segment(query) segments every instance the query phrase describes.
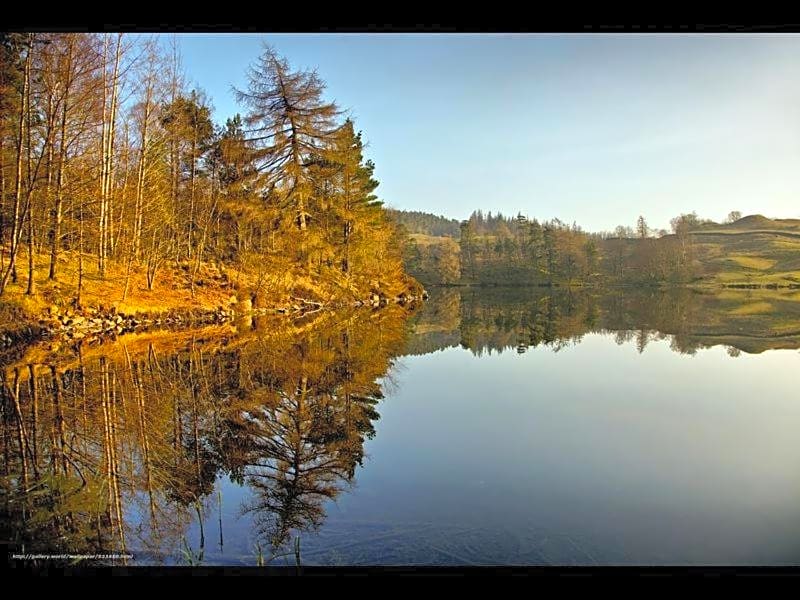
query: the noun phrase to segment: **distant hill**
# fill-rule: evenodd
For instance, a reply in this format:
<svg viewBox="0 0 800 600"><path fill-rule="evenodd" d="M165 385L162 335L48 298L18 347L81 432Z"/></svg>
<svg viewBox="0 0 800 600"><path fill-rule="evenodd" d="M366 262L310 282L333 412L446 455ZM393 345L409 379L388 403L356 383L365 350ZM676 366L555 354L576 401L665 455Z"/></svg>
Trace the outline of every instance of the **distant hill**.
<svg viewBox="0 0 800 600"><path fill-rule="evenodd" d="M694 231L724 231L728 232L761 231L793 231L800 232L800 219L771 219L759 214L754 215L749 215L730 223L726 223L722 224L708 221L704 222L693 228Z"/></svg>
<svg viewBox="0 0 800 600"><path fill-rule="evenodd" d="M456 219L449 219L443 216L419 211L409 211L390 209L386 209L389 214L398 222L405 227L408 233L413 234L420 234L443 237L458 238L460 234L460 222Z"/></svg>

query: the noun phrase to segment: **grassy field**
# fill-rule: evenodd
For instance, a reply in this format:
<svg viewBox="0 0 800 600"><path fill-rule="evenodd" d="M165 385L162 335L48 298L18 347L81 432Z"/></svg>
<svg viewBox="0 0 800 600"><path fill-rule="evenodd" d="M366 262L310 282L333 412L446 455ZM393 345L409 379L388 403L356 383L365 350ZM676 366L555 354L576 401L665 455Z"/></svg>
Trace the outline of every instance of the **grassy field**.
<svg viewBox="0 0 800 600"><path fill-rule="evenodd" d="M759 215L752 215L726 225L718 225L697 230L692 233L695 246L696 267L703 283L722 285L748 285L785 287L800 284L800 220L792 219L771 220Z"/></svg>
<svg viewBox="0 0 800 600"><path fill-rule="evenodd" d="M453 238L423 234L419 233L414 233L409 235L410 238L420 246L427 247L427 246L445 244L450 242L448 241L453 241Z"/></svg>

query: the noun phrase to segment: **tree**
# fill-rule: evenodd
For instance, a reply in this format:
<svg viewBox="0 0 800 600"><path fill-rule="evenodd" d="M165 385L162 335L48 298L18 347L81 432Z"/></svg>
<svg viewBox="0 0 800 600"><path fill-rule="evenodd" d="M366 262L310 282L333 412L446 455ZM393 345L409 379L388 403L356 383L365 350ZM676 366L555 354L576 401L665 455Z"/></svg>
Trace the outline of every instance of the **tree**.
<svg viewBox="0 0 800 600"><path fill-rule="evenodd" d="M24 215L20 214L22 204L23 186L23 153L25 137L26 111L30 106L28 101L30 92L30 73L33 54L32 50L34 34L29 34L25 39L13 40L14 44L5 51L10 55L25 66L17 66L17 73L12 68L4 71L6 77L18 76L21 81L19 96L19 100L9 98L15 91L13 87L4 89L6 96L4 104L16 105L14 142L15 148L15 168L13 206L11 221L9 263L4 269L0 281L0 295L4 290L11 276L16 281L16 259L21 238L24 220ZM19 55L24 50L24 60L20 60Z"/></svg>
<svg viewBox="0 0 800 600"><path fill-rule="evenodd" d="M211 276L221 286L263 287L266 281L288 301L300 279L314 297L333 297L343 290L357 298L369 292L393 296L416 285L403 274L400 251L405 239L376 196L375 166L364 154L364 142L351 121L338 122L339 110L323 98L324 85L314 72L293 70L268 47L251 73L249 91L240 93L248 111L246 118L234 115L223 128L215 129L204 93L186 89L176 44L170 58L155 40L103 34L0 34L0 295L11 284L15 293L40 294L58 306L70 297L80 307L87 275L100 275L90 294L118 295L125 301L138 284L153 290L160 268L173 258L172 289L188 288L191 294ZM18 281L18 269L27 248L27 280ZM236 263L236 282L231 282L223 271L228 262ZM49 259L46 279L36 272ZM63 270L76 276L56 282ZM452 226L443 218L436 227Z"/></svg>
<svg viewBox="0 0 800 600"><path fill-rule="evenodd" d="M636 229L638 237L641 239L647 238L649 234L649 228L643 216L640 215L637 221L637 225Z"/></svg>
<svg viewBox="0 0 800 600"><path fill-rule="evenodd" d="M284 206L292 206L295 214L295 225L304 233L312 216L307 210L311 191L309 173L309 158L323 150L331 141L338 128L334 120L341 114L335 104L322 100L325 86L314 71L291 71L286 60L278 55L273 48L267 46L255 65L248 72L249 85L247 91L236 90L236 98L250 109L244 120L249 127L250 140L253 144L253 156L261 176L259 184L263 191L277 190Z"/></svg>
<svg viewBox="0 0 800 600"><path fill-rule="evenodd" d="M176 199L181 213L186 214L184 241L187 259L192 260L193 250L198 244L195 234L198 196L197 191L198 163L212 146L214 130L209 106L203 94L193 89L188 96L180 95L163 108L161 120L163 125L169 132L176 146L176 155L179 166L177 184L186 183L183 199L179 191Z"/></svg>
<svg viewBox="0 0 800 600"><path fill-rule="evenodd" d="M378 225L374 218L380 215L382 204L373 193L379 184L373 177L375 164L363 158L363 145L361 132L355 133L353 122L348 118L344 124L332 137L329 147L312 157L309 173L314 181L315 196L321 212L325 215L324 222L329 243L338 259L342 273L349 276L351 264L351 248L355 234L366 232L371 225ZM356 231L357 226L364 231ZM365 236L368 241L373 236Z"/></svg>
<svg viewBox="0 0 800 600"><path fill-rule="evenodd" d="M104 35L102 74L102 95L101 146L101 169L99 198L98 253L98 269L101 277L105 277L106 262L110 247L113 246L113 193L115 170L114 154L120 80L120 65L122 54L122 33L118 33L113 54L111 76L108 75L107 63L109 59L109 37Z"/></svg>
<svg viewBox="0 0 800 600"><path fill-rule="evenodd" d="M733 223L737 221L742 218L741 212L739 211L732 211L728 214L726 222L729 223Z"/></svg>
<svg viewBox="0 0 800 600"><path fill-rule="evenodd" d="M684 229L688 231L695 229L699 226L700 222L696 212L686 214L682 214L670 220L671 227L676 234L678 233L679 229Z"/></svg>

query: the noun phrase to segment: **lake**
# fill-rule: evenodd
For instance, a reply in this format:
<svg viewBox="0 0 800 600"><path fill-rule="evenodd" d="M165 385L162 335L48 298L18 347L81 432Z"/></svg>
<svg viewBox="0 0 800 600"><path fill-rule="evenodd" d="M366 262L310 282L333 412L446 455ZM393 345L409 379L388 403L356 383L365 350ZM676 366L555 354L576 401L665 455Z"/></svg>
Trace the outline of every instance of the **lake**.
<svg viewBox="0 0 800 600"><path fill-rule="evenodd" d="M125 552L134 555L126 564L211 565L311 565L800 565L800 397L797 380L800 352L800 291L571 290L538 288L438 288L420 309L396 307L319 317L309 322L264 317L200 330L135 334L97 345L33 348L2 367L2 535L15 551L69 553Z"/></svg>

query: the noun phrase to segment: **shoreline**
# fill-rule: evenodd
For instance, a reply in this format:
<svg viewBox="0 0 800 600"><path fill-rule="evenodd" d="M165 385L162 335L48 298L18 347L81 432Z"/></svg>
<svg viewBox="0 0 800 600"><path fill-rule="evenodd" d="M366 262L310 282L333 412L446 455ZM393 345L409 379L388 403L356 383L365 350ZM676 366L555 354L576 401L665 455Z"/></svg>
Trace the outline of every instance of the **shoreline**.
<svg viewBox="0 0 800 600"><path fill-rule="evenodd" d="M63 342L89 342L101 338L115 338L121 335L168 328L184 330L207 325L218 325L261 316L280 316L301 319L317 313L330 313L345 310L356 310L366 308L378 310L391 304L415 306L428 298L425 290L418 295L404 293L391 298L373 293L369 299L327 304L297 298L298 303L287 306L253 308L244 302L231 302L228 307L220 306L201 309L187 309L178 307L160 312L138 312L131 314L120 312L114 307L86 307L75 310L68 308L62 312L51 308L49 316L32 320L30 316L14 330L0 330L0 351L17 346L24 347L44 341ZM238 304L244 308L237 309Z"/></svg>
<svg viewBox="0 0 800 600"><path fill-rule="evenodd" d="M684 289L707 290L744 289L764 289L777 290L800 289L800 283L779 284L775 283L759 284L737 283L726 284L720 283L657 283L653 284L643 283L598 283L582 284L542 283L450 283L446 284L436 283L424 284L428 288L542 288L565 289L647 289Z"/></svg>

